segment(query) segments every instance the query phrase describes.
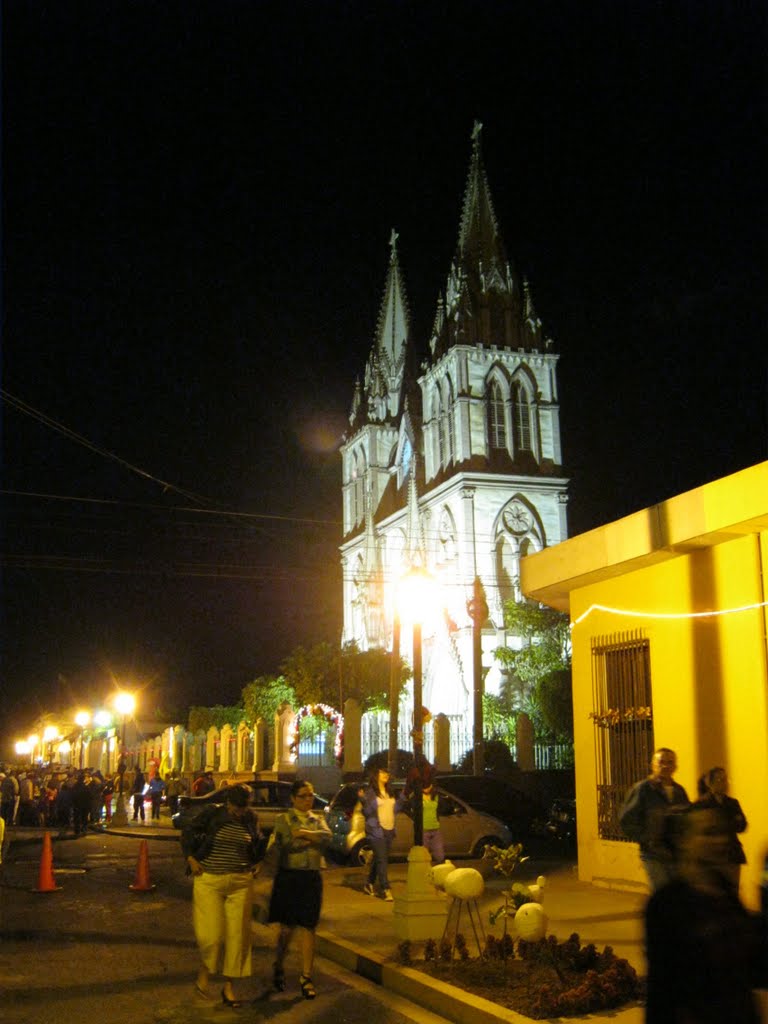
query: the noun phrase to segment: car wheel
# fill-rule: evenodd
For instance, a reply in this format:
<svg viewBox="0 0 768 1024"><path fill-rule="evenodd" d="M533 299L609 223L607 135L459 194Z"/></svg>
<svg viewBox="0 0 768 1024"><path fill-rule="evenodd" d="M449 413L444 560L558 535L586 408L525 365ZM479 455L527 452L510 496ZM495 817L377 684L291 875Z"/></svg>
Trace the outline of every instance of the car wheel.
<svg viewBox="0 0 768 1024"><path fill-rule="evenodd" d="M493 846L501 846L505 845L496 837L490 835L479 840L475 845L472 852L473 858L479 859L483 857L486 849Z"/></svg>
<svg viewBox="0 0 768 1024"><path fill-rule="evenodd" d="M349 859L352 864L359 866L369 867L374 854L369 841L366 838L358 842L352 849Z"/></svg>

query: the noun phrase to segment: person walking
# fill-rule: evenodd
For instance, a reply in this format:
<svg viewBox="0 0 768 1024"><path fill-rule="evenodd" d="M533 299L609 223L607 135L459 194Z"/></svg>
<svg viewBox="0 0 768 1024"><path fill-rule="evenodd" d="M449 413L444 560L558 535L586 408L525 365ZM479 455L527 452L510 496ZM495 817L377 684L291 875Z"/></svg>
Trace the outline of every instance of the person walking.
<svg viewBox="0 0 768 1024"><path fill-rule="evenodd" d="M423 834L423 845L430 853L433 865L443 864L445 860L444 840L439 821L440 798L431 780L424 785L422 796Z"/></svg>
<svg viewBox="0 0 768 1024"><path fill-rule="evenodd" d="M639 844L641 861L648 877L651 890L655 891L671 879L673 865L673 855L665 842L665 819L671 811L690 806L686 790L672 779L677 767L676 752L664 746L655 752L652 759L650 776L634 785L630 791L619 813L620 826L627 836Z"/></svg>
<svg viewBox="0 0 768 1024"><path fill-rule="evenodd" d="M369 868L368 880L364 887L364 892L372 896L380 895L386 902L392 902L393 898L388 877L388 864L389 852L395 836L395 814L407 803L404 797L395 798L390 785L390 773L385 768L375 769L370 779L370 785L363 793L361 799L361 808L365 821L365 833L373 852Z"/></svg>
<svg viewBox="0 0 768 1024"><path fill-rule="evenodd" d="M13 826L16 810L16 804L19 793L19 784L17 778L10 770L7 774L4 774L0 783L0 814L8 827Z"/></svg>
<svg viewBox="0 0 768 1024"><path fill-rule="evenodd" d="M78 836L86 834L91 804L91 796L85 773L82 771L78 773L72 789L72 807L74 835Z"/></svg>
<svg viewBox="0 0 768 1024"><path fill-rule="evenodd" d="M178 808L179 798L185 790L184 783L178 772L173 771L167 776L166 783L166 795L170 814L172 816L177 812Z"/></svg>
<svg viewBox="0 0 768 1024"><path fill-rule="evenodd" d="M698 784L699 799L694 803L693 807L716 808L721 812L717 818L727 838L727 849L725 859L719 868L737 896L739 891L741 866L746 862L746 857L738 835L747 829L748 824L738 800L728 795L728 778L724 767L717 766L712 768L701 777Z"/></svg>
<svg viewBox="0 0 768 1024"><path fill-rule="evenodd" d="M102 787L102 795L106 824L111 824L112 818L112 802L115 786L113 778L110 774L107 774Z"/></svg>
<svg viewBox="0 0 768 1024"><path fill-rule="evenodd" d="M131 790L133 802L133 821L137 821L140 814L141 821L145 822L144 793L146 782L144 774L138 766L135 771Z"/></svg>
<svg viewBox="0 0 768 1024"><path fill-rule="evenodd" d="M206 808L183 828L181 844L193 882L193 925L201 961L194 989L199 997L209 999L210 976L222 972L224 980L221 995L222 1002L229 1007L241 1007L244 1000L235 993L232 980L250 976L252 972L251 918L253 897L252 884L256 866L263 855L263 841L256 816L250 808L251 792L246 786L235 785L228 788L225 806L214 804Z"/></svg>
<svg viewBox="0 0 768 1024"><path fill-rule="evenodd" d="M667 843L673 851L675 866L671 880L651 895L645 913L646 952L648 965L645 1024L726 1024L758 1024L760 1017L752 990L759 984L759 932L756 920L745 910L722 871L728 852L728 837L721 824L722 808L697 804L666 817Z"/></svg>
<svg viewBox="0 0 768 1024"><path fill-rule="evenodd" d="M304 999L315 999L316 993L312 977L315 943L315 933L322 906L322 879L320 871L323 864L323 852L333 837L324 819L311 810L314 797L313 785L305 780L295 780L291 787L292 810L277 816L266 858L267 869L276 871L271 895L268 922L280 924L273 973L273 985L276 990L283 991L285 987L284 960L295 929L300 929L302 969L299 982Z"/></svg>
<svg viewBox="0 0 768 1024"><path fill-rule="evenodd" d="M149 791L151 802L151 820L155 821L160 819L160 811L163 794L166 788L165 784L158 771L149 781Z"/></svg>

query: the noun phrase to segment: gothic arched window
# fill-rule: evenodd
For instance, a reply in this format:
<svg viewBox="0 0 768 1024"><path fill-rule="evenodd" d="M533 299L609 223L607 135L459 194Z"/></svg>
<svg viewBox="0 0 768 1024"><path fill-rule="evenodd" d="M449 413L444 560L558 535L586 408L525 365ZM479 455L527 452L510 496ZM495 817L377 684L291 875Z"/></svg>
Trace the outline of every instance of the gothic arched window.
<svg viewBox="0 0 768 1024"><path fill-rule="evenodd" d="M532 451L530 404L527 391L519 381L513 385L512 400L512 415L514 448L515 452L522 451Z"/></svg>
<svg viewBox="0 0 768 1024"><path fill-rule="evenodd" d="M501 387L497 381L493 381L490 386L488 398L488 419L490 447L494 449L505 449L507 445L507 436L505 418L505 405Z"/></svg>
<svg viewBox="0 0 768 1024"><path fill-rule="evenodd" d="M441 460L442 464L447 466L453 461L455 454L454 421L453 405L451 392L449 385L443 397L442 408L442 414L440 427L442 438L442 447L445 454L445 458Z"/></svg>
<svg viewBox="0 0 768 1024"><path fill-rule="evenodd" d="M438 450L438 463L440 467L445 466L447 461L446 456L445 434L443 428L443 421L444 411L441 407L439 394L437 397L435 420L435 426L437 434Z"/></svg>

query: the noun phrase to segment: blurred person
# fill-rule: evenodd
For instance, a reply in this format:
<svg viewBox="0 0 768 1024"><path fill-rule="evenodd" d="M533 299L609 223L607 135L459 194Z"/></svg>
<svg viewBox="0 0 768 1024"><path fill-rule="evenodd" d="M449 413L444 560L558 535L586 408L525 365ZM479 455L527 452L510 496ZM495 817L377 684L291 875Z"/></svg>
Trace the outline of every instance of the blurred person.
<svg viewBox="0 0 768 1024"><path fill-rule="evenodd" d="M90 798L90 822L95 825L100 825L104 808L103 791L104 781L100 773L98 771L91 773L88 783Z"/></svg>
<svg viewBox="0 0 768 1024"><path fill-rule="evenodd" d="M10 770L5 773L0 781L0 814L6 823L6 827L13 825L16 811L16 804L19 793L19 784L15 775Z"/></svg>
<svg viewBox="0 0 768 1024"><path fill-rule="evenodd" d="M106 823L111 825L112 817L112 802L115 789L115 785L113 777L108 773L105 777L101 792L103 803Z"/></svg>
<svg viewBox="0 0 768 1024"><path fill-rule="evenodd" d="M269 909L269 923L280 923L273 973L273 985L279 992L285 989L284 961L294 930L300 930L302 969L299 982L304 999L315 999L316 993L312 977L315 943L315 932L321 912L323 851L331 841L331 832L323 817L312 812L314 788L307 780L295 780L291 787L292 810L277 816L267 856L267 867L276 870Z"/></svg>
<svg viewBox="0 0 768 1024"><path fill-rule="evenodd" d="M652 759L650 776L634 785L630 791L619 813L620 826L627 836L639 844L641 860L653 892L670 880L673 865L673 855L664 841L666 818L671 811L687 807L690 803L685 789L672 779L677 767L676 753L669 748L663 747L655 752Z"/></svg>
<svg viewBox="0 0 768 1024"><path fill-rule="evenodd" d="M389 854L395 835L395 814L405 806L406 798L402 796L396 799L390 785L390 774L387 769L379 768L372 773L369 786L364 791L361 797L361 808L365 821L365 832L373 852L369 867L368 880L364 887L364 892L372 896L380 895L386 902L392 902L393 898L388 876L388 862Z"/></svg>
<svg viewBox="0 0 768 1024"><path fill-rule="evenodd" d="M181 845L193 882L193 924L201 961L194 989L201 998L209 998L210 976L222 972L224 979L221 995L222 1003L231 1007L241 1007L242 1001L234 991L233 980L250 976L252 955L251 919L253 896L252 885L255 868L263 854L263 843L256 816L250 807L251 792L246 786L229 786L225 805L212 804L186 826L182 833Z"/></svg>
<svg viewBox="0 0 768 1024"><path fill-rule="evenodd" d="M151 801L151 820L159 820L162 798L165 791L165 784L159 773L155 773L151 778L149 782L149 793Z"/></svg>
<svg viewBox="0 0 768 1024"><path fill-rule="evenodd" d="M85 773L79 771L71 790L72 796L72 811L74 834L78 836L86 834L91 805L91 796Z"/></svg>
<svg viewBox="0 0 768 1024"><path fill-rule="evenodd" d="M669 815L666 825L668 843L674 854L675 866L672 878L650 896L645 913L646 950L648 965L646 1009L646 1024L760 1024L753 988L759 981L760 938L757 918L748 913L721 872L728 854L728 837L721 808L694 806Z"/></svg>
<svg viewBox="0 0 768 1024"><path fill-rule="evenodd" d="M747 860L738 834L746 831L748 824L738 800L728 795L728 777L724 768L717 766L712 768L699 779L698 788L699 798L693 806L700 807L717 807L723 812L719 817L728 840L726 860L721 866L721 870L738 895L741 867Z"/></svg>
<svg viewBox="0 0 768 1024"><path fill-rule="evenodd" d="M137 765L134 775L131 791L133 803L133 821L138 821L139 815L143 823L145 820L144 793L146 786L145 775Z"/></svg>
<svg viewBox="0 0 768 1024"><path fill-rule="evenodd" d="M185 786L183 781L178 772L173 771L167 776L166 783L166 795L170 814L172 815L176 813L178 809L179 798L185 791Z"/></svg>

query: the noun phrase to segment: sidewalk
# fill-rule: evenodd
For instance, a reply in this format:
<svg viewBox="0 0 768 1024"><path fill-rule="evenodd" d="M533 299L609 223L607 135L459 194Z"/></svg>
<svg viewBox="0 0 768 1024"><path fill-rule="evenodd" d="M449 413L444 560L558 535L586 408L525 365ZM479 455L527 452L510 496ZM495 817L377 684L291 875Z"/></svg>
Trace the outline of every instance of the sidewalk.
<svg viewBox="0 0 768 1024"><path fill-rule="evenodd" d="M317 935L319 954L374 981L457 1024L528 1024L530 1019L452 987L437 982L418 971L397 965L397 943L393 922L393 904L362 894L363 869L341 867L325 873L323 913ZM542 903L549 919L548 932L563 940L577 931L583 943L594 942L600 952L606 944L612 946L617 956L625 957L641 975L646 971L643 950L643 917L644 897L624 891L601 889L578 880L573 869L556 868L548 874L545 865L540 865L547 882ZM504 886L504 880L491 876L479 904L484 930L489 932L488 911L501 903L500 891ZM633 1006L623 1010L612 1010L579 1019L609 1019L619 1024L643 1024L644 1007ZM390 865L390 879L395 896L405 884L407 864ZM466 915L463 927L468 943L473 941ZM518 881L533 881L534 875L521 871ZM422 952L415 943L417 957ZM467 861L456 866L469 866ZM493 931L500 934L499 925Z"/></svg>
<svg viewBox="0 0 768 1024"><path fill-rule="evenodd" d="M528 1018L427 977L419 971L401 966L397 958L398 941L394 929L394 905L362 893L363 868L334 865L324 875L324 904L317 940L317 954L380 985L402 997L457 1024L531 1024ZM583 943L593 942L600 951L608 944L641 974L646 973L642 942L644 897L634 893L598 888L578 880L574 867L532 856L514 880L526 882L543 873L547 881L542 902L548 917L548 932L564 940L576 931ZM177 842L180 834L173 828L169 817L165 812L158 821L133 822L104 829L105 833L162 843ZM488 911L500 905L504 879L490 874L478 906L485 933L489 932ZM634 1005L626 1009L587 1016L581 1020L609 1019L617 1024L643 1024L644 1008ZM390 879L395 897L406 885L407 863L390 864ZM18 836L42 836L43 830L13 829ZM469 923L464 915L461 929L473 945ZM479 862L459 861L456 866L478 866ZM423 952L416 943L414 952L417 957ZM501 924L492 930L501 935ZM255 933L264 927L254 924Z"/></svg>

